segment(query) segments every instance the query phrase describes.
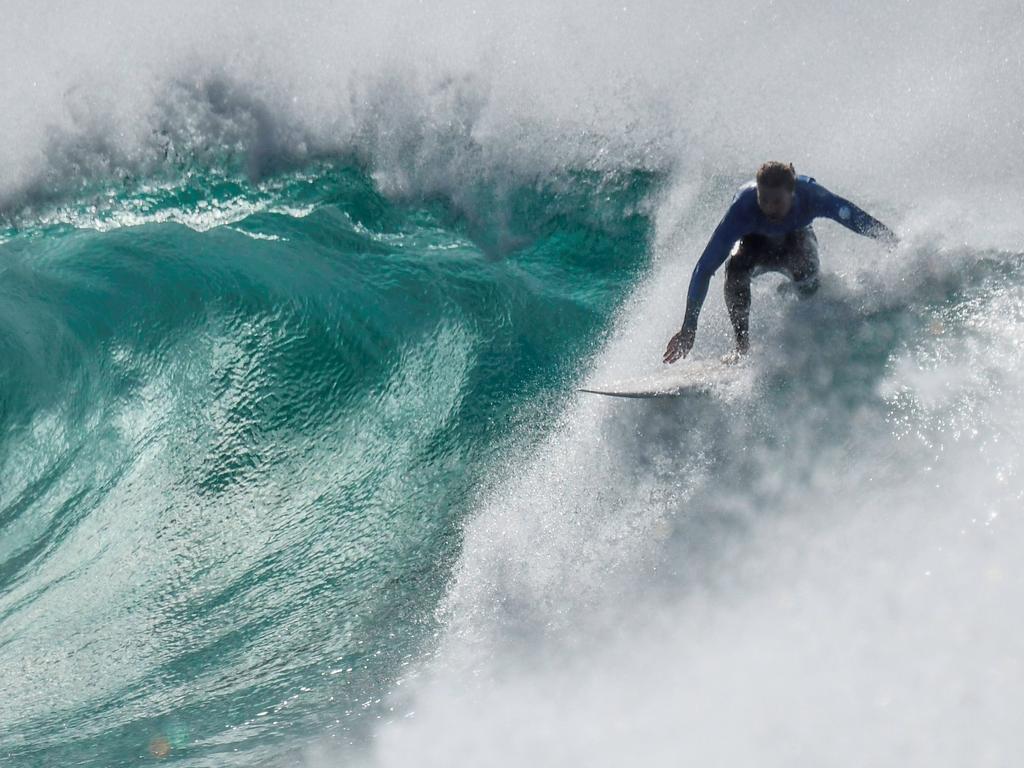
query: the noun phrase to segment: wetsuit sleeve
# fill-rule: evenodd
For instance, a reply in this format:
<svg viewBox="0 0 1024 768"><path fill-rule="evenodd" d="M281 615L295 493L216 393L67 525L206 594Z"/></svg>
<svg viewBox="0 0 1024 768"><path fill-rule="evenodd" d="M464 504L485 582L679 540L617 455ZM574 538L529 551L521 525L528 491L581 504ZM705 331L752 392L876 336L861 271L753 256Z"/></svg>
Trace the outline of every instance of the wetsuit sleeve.
<svg viewBox="0 0 1024 768"><path fill-rule="evenodd" d="M697 320L707 293L711 277L726 260L735 242L745 234L744 217L735 201L714 231L692 273L687 296L687 304L684 319L683 327L695 330L697 326Z"/></svg>
<svg viewBox="0 0 1024 768"><path fill-rule="evenodd" d="M884 224L851 202L818 185L816 199L816 216L828 218L859 234L893 243L897 240L895 234Z"/></svg>

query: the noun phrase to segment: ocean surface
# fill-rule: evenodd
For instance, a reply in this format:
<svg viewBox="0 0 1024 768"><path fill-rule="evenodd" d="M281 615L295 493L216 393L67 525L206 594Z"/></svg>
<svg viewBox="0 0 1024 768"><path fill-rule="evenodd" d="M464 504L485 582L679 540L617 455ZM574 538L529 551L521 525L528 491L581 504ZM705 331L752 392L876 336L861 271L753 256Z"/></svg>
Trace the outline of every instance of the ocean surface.
<svg viewBox="0 0 1024 768"><path fill-rule="evenodd" d="M16 768L434 766L1013 766L1024 760L1024 572L1024 48L1024 9L1016 2L864 4L855 9L811 3L490 4L324 3L32 3L10 0L8 42L0 56L0 733L0 766ZM749 380L741 387L665 400L629 402L576 393L576 388L655 372L680 319L690 270L732 196L765 159L784 159L888 223L902 238L894 252L826 221L818 222L824 284L813 300L797 301L770 275L755 281ZM717 358L731 347L718 274L705 305L693 357Z"/></svg>

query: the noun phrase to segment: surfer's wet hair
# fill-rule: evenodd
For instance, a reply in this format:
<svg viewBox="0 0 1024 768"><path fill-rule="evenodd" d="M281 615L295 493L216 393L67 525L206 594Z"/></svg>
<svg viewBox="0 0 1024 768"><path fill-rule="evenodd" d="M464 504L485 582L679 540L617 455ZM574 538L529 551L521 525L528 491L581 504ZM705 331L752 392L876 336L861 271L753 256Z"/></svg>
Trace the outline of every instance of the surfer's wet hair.
<svg viewBox="0 0 1024 768"><path fill-rule="evenodd" d="M764 188L784 188L791 191L795 189L796 175L794 167L791 163L787 164L777 161L770 161L763 164L757 172L756 181L758 186Z"/></svg>

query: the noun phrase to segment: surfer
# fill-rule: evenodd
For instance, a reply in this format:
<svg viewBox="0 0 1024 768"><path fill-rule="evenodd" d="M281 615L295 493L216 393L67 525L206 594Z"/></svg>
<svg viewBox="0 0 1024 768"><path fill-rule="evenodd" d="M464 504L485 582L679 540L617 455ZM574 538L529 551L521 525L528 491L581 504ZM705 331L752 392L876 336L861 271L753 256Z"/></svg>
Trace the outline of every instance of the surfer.
<svg viewBox="0 0 1024 768"><path fill-rule="evenodd" d="M817 217L830 218L857 233L878 239L894 247L898 239L890 229L852 203L834 194L806 175L797 176L793 165L772 161L761 165L755 180L744 186L737 194L704 250L692 274L682 328L669 341L662 361L672 363L688 354L694 342L698 318L712 275L725 262L738 239L739 244L726 265L725 301L735 335L736 349L725 361L734 362L749 350L749 313L751 298L750 283L752 278L766 271L780 272L792 280L797 294L804 298L817 291L819 266L817 240L810 223Z"/></svg>

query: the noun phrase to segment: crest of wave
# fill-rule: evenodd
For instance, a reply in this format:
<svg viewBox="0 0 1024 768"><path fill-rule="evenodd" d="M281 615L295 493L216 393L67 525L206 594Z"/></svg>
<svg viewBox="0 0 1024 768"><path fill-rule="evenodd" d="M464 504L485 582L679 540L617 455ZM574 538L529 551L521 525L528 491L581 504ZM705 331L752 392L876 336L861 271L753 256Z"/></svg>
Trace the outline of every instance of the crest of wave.
<svg viewBox="0 0 1024 768"><path fill-rule="evenodd" d="M383 188L393 194L452 193L482 174L534 175L564 166L680 168L692 176L745 173L765 156L786 158L825 177L905 199L925 185L931 195L986 192L996 202L1012 188L993 180L1020 177L1021 96L1020 6L992 1L972 10L968 24L962 6L948 1L930 6L870 4L842 13L816 4L682 3L439 3L413 7L401 2L296 2L283 11L277 3L178 3L155 6L124 2L67 4L15 0L8 44L0 54L5 109L0 112L0 200L8 211L87 187L160 173L181 174L197 163L233 163L255 178L321 154L347 154L371 164Z"/></svg>

